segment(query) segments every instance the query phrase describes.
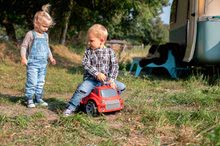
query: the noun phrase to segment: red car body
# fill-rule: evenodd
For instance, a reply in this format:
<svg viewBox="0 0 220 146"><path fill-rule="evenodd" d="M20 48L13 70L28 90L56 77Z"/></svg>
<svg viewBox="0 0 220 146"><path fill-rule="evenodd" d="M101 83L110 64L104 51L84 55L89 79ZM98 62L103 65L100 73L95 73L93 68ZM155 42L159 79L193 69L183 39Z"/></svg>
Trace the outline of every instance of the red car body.
<svg viewBox="0 0 220 146"><path fill-rule="evenodd" d="M107 85L102 85L104 86L99 86L95 87L89 95L81 100L81 105L85 105L85 106L90 102L95 103L95 105L97 109L98 112L101 113L111 112L118 111L124 108L124 102L122 98L120 96L116 90Z"/></svg>

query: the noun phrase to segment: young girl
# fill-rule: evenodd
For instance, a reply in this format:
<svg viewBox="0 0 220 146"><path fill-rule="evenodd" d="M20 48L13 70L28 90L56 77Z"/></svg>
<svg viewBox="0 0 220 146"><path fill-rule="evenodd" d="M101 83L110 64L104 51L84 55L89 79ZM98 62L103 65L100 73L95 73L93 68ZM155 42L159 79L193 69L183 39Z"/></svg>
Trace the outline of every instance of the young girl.
<svg viewBox="0 0 220 146"><path fill-rule="evenodd" d="M48 57L50 61L54 66L56 64L56 60L53 57L51 51L49 47L48 38L48 34L45 32L48 31L48 28L53 25L53 21L51 17L48 13L49 4L42 6L42 11L39 11L35 14L33 23L34 27L34 30L29 31L26 35L21 46L21 64L26 65L27 67L27 73L26 88L25 95L27 102L27 107L32 108L36 106L34 105L48 106L48 104L42 99L43 97L43 89L45 81L47 62Z"/></svg>

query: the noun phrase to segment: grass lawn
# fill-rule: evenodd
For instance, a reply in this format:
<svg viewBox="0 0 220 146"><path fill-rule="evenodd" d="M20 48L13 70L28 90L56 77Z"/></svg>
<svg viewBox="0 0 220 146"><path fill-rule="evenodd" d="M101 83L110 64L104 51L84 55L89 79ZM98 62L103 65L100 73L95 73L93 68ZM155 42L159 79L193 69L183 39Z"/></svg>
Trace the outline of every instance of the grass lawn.
<svg viewBox="0 0 220 146"><path fill-rule="evenodd" d="M209 85L208 82L199 75L192 75L184 79L172 80L166 75L161 77L147 76L143 73L140 77L136 78L124 69L121 70L118 79L127 85L127 90L121 95L125 102L125 108L119 112L106 114L95 117L90 117L84 113L80 112L73 116L63 118L62 113L66 105L77 86L82 80L82 67L74 65L66 67L49 65L46 79L45 90L45 99L49 104L49 108L43 108L39 107L31 109L26 108L24 103L25 67L14 61L9 61L8 58L0 62L0 145L80 145L93 146L98 145L102 146L135 145L153 145L157 146L162 145L220 145L220 87L217 85Z"/></svg>

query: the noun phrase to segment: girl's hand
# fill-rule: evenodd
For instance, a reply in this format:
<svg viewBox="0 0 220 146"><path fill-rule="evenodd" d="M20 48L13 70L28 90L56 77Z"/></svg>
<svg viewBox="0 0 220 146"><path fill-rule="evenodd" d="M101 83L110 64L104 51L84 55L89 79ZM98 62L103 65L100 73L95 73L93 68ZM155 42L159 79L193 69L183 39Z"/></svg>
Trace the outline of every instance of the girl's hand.
<svg viewBox="0 0 220 146"><path fill-rule="evenodd" d="M56 64L56 60L54 58L50 58L50 63L51 61L52 65L55 65Z"/></svg>
<svg viewBox="0 0 220 146"><path fill-rule="evenodd" d="M24 57L22 57L21 60L21 64L23 65L27 65L27 59Z"/></svg>

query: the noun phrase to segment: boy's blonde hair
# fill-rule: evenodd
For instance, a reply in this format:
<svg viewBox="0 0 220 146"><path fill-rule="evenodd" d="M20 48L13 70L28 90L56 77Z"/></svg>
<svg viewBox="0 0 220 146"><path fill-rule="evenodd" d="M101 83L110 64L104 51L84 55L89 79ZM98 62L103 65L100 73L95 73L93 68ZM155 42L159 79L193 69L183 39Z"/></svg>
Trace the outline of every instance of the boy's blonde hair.
<svg viewBox="0 0 220 146"><path fill-rule="evenodd" d="M34 17L34 19L33 23L35 28L39 28L39 25L44 24L46 23L50 28L53 24L54 25L53 19L52 18L49 14L49 10L50 4L47 4L42 6L42 10L37 12Z"/></svg>
<svg viewBox="0 0 220 146"><path fill-rule="evenodd" d="M87 35L91 33L93 33L97 38L101 38L105 40L102 41L106 41L108 36L108 31L107 30L103 25L99 24L95 24L91 26L88 30Z"/></svg>

